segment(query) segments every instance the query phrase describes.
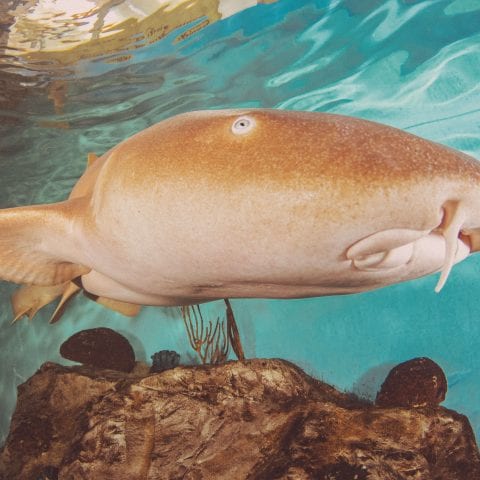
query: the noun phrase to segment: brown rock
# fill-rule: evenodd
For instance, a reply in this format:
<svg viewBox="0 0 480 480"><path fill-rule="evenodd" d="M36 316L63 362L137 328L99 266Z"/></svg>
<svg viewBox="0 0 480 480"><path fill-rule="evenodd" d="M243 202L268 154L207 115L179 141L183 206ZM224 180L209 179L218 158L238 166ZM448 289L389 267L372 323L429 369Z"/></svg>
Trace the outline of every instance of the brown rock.
<svg viewBox="0 0 480 480"><path fill-rule="evenodd" d="M60 346L60 353L64 358L101 369L109 369L127 372L131 372L135 366L135 355L132 347L127 339L113 330L108 328L96 328L81 331L73 335Z"/></svg>
<svg viewBox="0 0 480 480"><path fill-rule="evenodd" d="M382 385L376 399L376 405L383 407L412 407L437 406L444 400L447 390L447 380L441 367L429 358L422 357L413 359L400 364L393 368Z"/></svg>
<svg viewBox="0 0 480 480"><path fill-rule="evenodd" d="M47 363L26 383L19 388L19 400L5 448L0 456L0 478L22 480L36 479L53 471L59 480L111 479L122 480L313 480L460 480L480 478L480 457L469 422L464 416L440 407L424 409L383 409L366 404L308 376L292 364L279 360L253 360L245 362L232 362L218 366L181 367L146 376L127 375L109 371L99 372L86 367L64 367Z"/></svg>

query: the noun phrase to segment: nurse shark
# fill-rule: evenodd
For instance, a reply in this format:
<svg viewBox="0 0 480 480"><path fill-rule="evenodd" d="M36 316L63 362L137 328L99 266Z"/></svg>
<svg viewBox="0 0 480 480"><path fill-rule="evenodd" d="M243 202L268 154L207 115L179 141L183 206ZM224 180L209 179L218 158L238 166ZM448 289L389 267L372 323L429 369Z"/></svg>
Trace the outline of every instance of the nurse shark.
<svg viewBox="0 0 480 480"><path fill-rule="evenodd" d="M15 320L26 314L31 318L40 307L61 296L61 301L52 319L56 321L67 299L82 288L100 303L131 316L136 314L140 305L184 306L225 298L295 298L358 293L441 272L436 291L442 288L453 265L480 249L480 163L467 155L391 127L364 120L334 114L257 109L196 111L169 118L127 139L100 157L90 154L88 167L65 202L0 210L0 279L23 285L12 297Z"/></svg>

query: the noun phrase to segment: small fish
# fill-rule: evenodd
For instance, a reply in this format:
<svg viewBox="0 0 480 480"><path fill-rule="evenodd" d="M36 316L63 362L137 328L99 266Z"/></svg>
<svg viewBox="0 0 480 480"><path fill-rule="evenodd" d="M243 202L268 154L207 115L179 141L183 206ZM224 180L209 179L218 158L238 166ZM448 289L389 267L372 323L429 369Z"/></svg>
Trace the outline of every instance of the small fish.
<svg viewBox="0 0 480 480"><path fill-rule="evenodd" d="M59 295L64 303L81 288L109 307L134 316L140 305L189 305L228 297L295 298L364 292L441 271L436 291L443 287L453 265L480 249L480 165L473 157L382 124L333 114L254 109L191 112L167 119L125 140L98 158L90 153L88 167L65 202L0 210L0 279L24 285L14 296L14 316L30 315Z"/></svg>

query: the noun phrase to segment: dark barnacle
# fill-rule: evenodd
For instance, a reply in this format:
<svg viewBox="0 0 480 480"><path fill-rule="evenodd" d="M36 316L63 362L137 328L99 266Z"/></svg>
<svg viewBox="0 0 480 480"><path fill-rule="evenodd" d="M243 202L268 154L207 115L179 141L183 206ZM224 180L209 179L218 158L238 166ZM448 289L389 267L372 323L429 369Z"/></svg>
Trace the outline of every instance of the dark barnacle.
<svg viewBox="0 0 480 480"><path fill-rule="evenodd" d="M401 363L391 370L381 387L376 399L376 404L383 408L399 407L414 408L428 406L438 406L445 398L447 390L447 379L441 367L431 359L425 357L417 358Z"/></svg>
<svg viewBox="0 0 480 480"><path fill-rule="evenodd" d="M157 373L166 370L174 368L179 365L180 360L180 356L177 352L168 350L162 350L157 352L151 356L152 361L152 365L150 369L150 373Z"/></svg>

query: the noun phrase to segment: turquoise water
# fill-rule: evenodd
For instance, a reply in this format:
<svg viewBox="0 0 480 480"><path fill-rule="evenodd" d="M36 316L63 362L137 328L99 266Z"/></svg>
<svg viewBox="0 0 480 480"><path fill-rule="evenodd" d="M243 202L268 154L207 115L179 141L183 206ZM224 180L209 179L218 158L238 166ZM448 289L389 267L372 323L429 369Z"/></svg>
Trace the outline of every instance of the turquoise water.
<svg viewBox="0 0 480 480"><path fill-rule="evenodd" d="M336 112L379 121L459 149L480 159L480 2L476 0L434 1L354 0L305 2L282 0L275 3L256 6L209 26L182 42L174 43L180 29L159 42L136 50L128 62L117 65L98 60L83 60L67 70L48 74L61 77L69 90L62 113L54 114L42 77L29 80L35 84L12 109L4 110L0 134L0 207L57 201L64 199L85 167L87 152L102 153L130 135L169 116L189 110L244 106ZM467 415L480 436L480 256L475 256L456 266L441 294L434 294L435 276L360 295L288 301L232 300L248 357L280 357L292 360L314 375L339 387L372 399L390 366L413 357L427 356L438 362L446 372L450 384L445 405ZM83 298L76 298L60 323L47 325L51 308L44 309L30 325L26 319L10 327L9 296L15 286L0 282L0 400L0 439L5 437L15 402L16 385L25 381L45 360L63 362L58 352L60 344L75 331L104 325L119 331L131 340L139 360L149 361L151 354L163 348L180 352L183 362L194 361L178 309L148 307L135 319L126 319ZM203 306L205 314L216 315L222 303ZM62 121L69 129L57 128Z"/></svg>

